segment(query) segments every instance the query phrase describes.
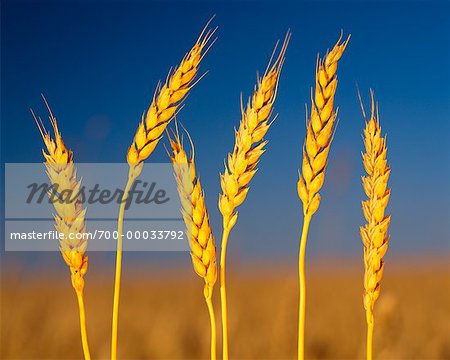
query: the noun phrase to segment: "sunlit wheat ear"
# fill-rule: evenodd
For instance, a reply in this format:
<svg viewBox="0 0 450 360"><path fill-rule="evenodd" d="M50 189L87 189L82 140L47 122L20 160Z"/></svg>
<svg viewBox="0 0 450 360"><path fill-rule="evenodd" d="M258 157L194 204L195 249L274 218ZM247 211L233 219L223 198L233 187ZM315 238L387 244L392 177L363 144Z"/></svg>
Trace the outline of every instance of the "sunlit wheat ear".
<svg viewBox="0 0 450 360"><path fill-rule="evenodd" d="M332 50L327 53L324 59L318 59L316 65L316 81L314 95L311 96L311 110L306 125L306 135L303 147L302 162L302 168L297 185L298 195L302 202L304 216L299 251L299 293L298 360L304 360L305 335L306 295L305 260L306 246L310 222L313 215L319 207L321 199L319 191L323 186L328 155L335 131L337 112L334 108L334 99L337 87L337 65L348 43L350 36L344 42L341 36Z"/></svg>
<svg viewBox="0 0 450 360"><path fill-rule="evenodd" d="M77 179L76 169L73 162L73 152L66 147L58 128L57 122L44 96L43 99L49 112L49 117L54 133L54 137L47 131L41 119L37 117L31 109L31 112L42 136L45 146L42 151L45 159L45 164L50 182L54 189L49 191L49 196L56 197L62 201L54 201L55 212L55 227L58 233L63 234L64 238L60 240L60 250L63 258L70 270L72 285L77 295L79 309L82 345L85 359L90 359L90 355L87 336L83 290L85 283L84 277L88 269L88 257L85 253L87 246L86 238L77 235L85 233L85 217L86 209L83 209L79 193L82 181Z"/></svg>
<svg viewBox="0 0 450 360"><path fill-rule="evenodd" d="M327 53L324 59L318 59L316 69L316 82L314 94L311 99L311 111L307 123L306 136L303 148L302 165L302 171L299 175L298 188L298 194L303 204L303 210L306 215L313 215L318 209L320 202L320 196L319 191L323 185L328 156L335 129L337 112L334 108L334 99L337 87L337 77L336 73L338 62L342 55L348 43L350 35L345 42L341 42L341 37L331 51Z"/></svg>
<svg viewBox="0 0 450 360"><path fill-rule="evenodd" d="M171 160L173 164L177 186L182 208L182 213L186 226L186 231L191 251L191 255L193 266L195 271L205 282L204 291L204 295L209 311L211 326L211 359L216 359L216 327L215 318L212 301L213 288L217 279L216 248L214 243L214 239L209 222L209 216L206 208L204 194L200 181L196 171L194 159L194 145L189 135L186 130L192 149L191 156L188 156L183 147L183 141L180 137L178 130L178 126L176 126L176 130L172 132L172 136L168 135L171 150L169 154Z"/></svg>
<svg viewBox="0 0 450 360"><path fill-rule="evenodd" d="M146 160L153 151L161 138L167 126L180 108L188 93L199 79L197 77L200 63L207 52L216 39L211 40L217 28L212 30L208 29L211 19L204 28L197 41L178 66L168 74L166 82L162 86L158 85L155 91L152 103L142 118L137 130L133 141L127 152L127 160L130 165L134 165Z"/></svg>
<svg viewBox="0 0 450 360"><path fill-rule="evenodd" d="M206 208L204 194L199 178L197 174L194 159L194 148L191 141L192 155L188 156L184 149L182 139L179 137L178 126L169 138L171 152L170 157L174 167L175 176L182 207L182 213L186 226L188 239L191 250L192 260L195 272L204 279L207 286L212 289L217 279L216 249L212 232L209 221L209 216Z"/></svg>
<svg viewBox="0 0 450 360"><path fill-rule="evenodd" d="M227 313L225 276L227 242L231 230L236 223L238 214L236 208L244 202L249 190L249 183L257 171L257 165L261 156L265 151L266 140L265 136L272 122L271 118L274 103L276 98L279 79L284 62L286 50L292 33L288 31L277 57L278 42L275 48L266 70L262 77L257 79L257 83L253 95L249 100L244 111L242 105L242 117L238 129L235 133L235 143L233 152L229 154L226 160L224 173L220 175L220 179L222 192L219 196L219 207L223 221L223 229L221 247L220 274L221 291L223 351L223 359L228 360L228 346Z"/></svg>
<svg viewBox="0 0 450 360"><path fill-rule="evenodd" d="M238 213L234 210L245 201L249 188L249 183L257 171L257 165L261 156L265 151L266 140L265 136L272 122L271 118L274 103L276 98L279 78L284 63L286 51L291 35L289 31L276 59L272 61L278 47L276 47L264 75L258 79L253 95L249 100L245 109L242 109L242 117L238 129L235 133L235 143L233 152L229 154L225 163L224 173L220 176L222 192L219 199L219 208L222 214L224 228L229 230L235 225Z"/></svg>
<svg viewBox="0 0 450 360"><path fill-rule="evenodd" d="M118 238L117 245L112 324L111 355L112 360L117 359L118 318L120 291L121 271L123 240L122 242L123 228L123 220L125 208L125 201L128 196L128 192L141 171L145 160L149 157L162 137L165 130L170 122L176 114L191 89L200 79L197 78L200 63L210 47L215 40L211 40L217 28L212 30L208 28L212 18L204 28L197 41L178 66L168 74L166 82L163 86L158 85L155 91L152 103L147 111L143 116L136 132L132 143L127 152L127 161L129 165L129 171L123 199L119 208L118 223Z"/></svg>
<svg viewBox="0 0 450 360"><path fill-rule="evenodd" d="M359 229L364 247L364 263L365 267L364 282L364 307L366 311L366 320L368 325L367 358L372 359L372 337L374 321L374 306L380 292L380 285L383 274L384 264L383 258L387 250L389 239L388 230L391 216L385 214L391 192L387 185L391 171L386 158L387 153L386 138L382 137L377 105L375 110L374 94L371 90L371 119L367 119L361 100L361 105L365 122L364 137L365 152L362 154L364 167L367 175L362 177L363 188L367 198L362 204L363 213L367 223Z"/></svg>

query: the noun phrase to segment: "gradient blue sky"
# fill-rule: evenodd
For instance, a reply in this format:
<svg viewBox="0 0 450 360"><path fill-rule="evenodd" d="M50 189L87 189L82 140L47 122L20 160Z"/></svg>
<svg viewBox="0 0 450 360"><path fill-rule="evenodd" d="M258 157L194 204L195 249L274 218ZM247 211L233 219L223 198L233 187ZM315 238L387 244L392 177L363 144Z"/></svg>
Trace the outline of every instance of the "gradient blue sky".
<svg viewBox="0 0 450 360"><path fill-rule="evenodd" d="M268 133L269 145L261 164L230 240L230 256L242 258L296 256L301 223L301 206L296 194L297 172L305 130L305 108L314 80L315 59L334 44L342 29L353 36L338 68L339 83L336 100L340 108L340 121L330 155L321 208L313 220L308 250L311 255L361 255L361 247L358 227L363 221L360 205L363 195L360 180L363 170L360 157L363 122L356 93L357 82L368 107L369 87L373 87L380 105L381 124L388 139L392 194L389 210L392 214L390 253L398 255L416 253L448 252L450 248L450 158L450 51L450 6L448 2L269 2L88 2L1 2L1 72L2 162L40 162L42 142L28 110L30 106L42 115L46 114L39 94L45 93L57 117L66 143L74 150L77 162L122 162L143 110L149 105L157 80L165 78L170 66L177 64L196 39L205 22L215 13L218 39L200 67L208 74L192 92L179 118L190 131L196 146L197 166L202 177L217 239L220 234L220 218L216 203L219 186L218 173L223 170L223 159L233 146L233 130L240 118L239 95L249 96L254 86L256 72L264 70L276 40L284 37L288 27L293 33L281 79L276 109L280 115ZM161 144L149 160L155 162L168 161Z"/></svg>

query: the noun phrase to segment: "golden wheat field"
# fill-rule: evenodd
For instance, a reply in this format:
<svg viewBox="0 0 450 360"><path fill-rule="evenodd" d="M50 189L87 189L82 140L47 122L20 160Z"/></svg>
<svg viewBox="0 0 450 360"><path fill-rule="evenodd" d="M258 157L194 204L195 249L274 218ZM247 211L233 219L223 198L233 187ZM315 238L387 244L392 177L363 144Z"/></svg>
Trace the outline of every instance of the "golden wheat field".
<svg viewBox="0 0 450 360"><path fill-rule="evenodd" d="M170 263L151 268L142 265L124 272L119 335L119 356L123 359L206 359L209 355L208 315L201 292L202 282L192 274L187 262L185 268L171 267ZM412 260L390 260L382 286L383 292L376 309L375 359L450 359L450 298L449 267L444 261ZM1 359L78 359L82 357L76 301L63 264L59 264L60 271L26 271L17 266L2 274ZM297 320L297 280L295 268L273 264L269 267L258 264L251 264L252 270L240 269L239 265L231 263L229 274L229 336L234 346L230 349L230 359L293 359L296 355ZM357 259L344 261L338 266L323 262L311 264L307 277L309 286L306 329L306 357L313 359L358 359L364 357L365 324L361 283L362 270ZM90 271L85 297L92 357L103 359L108 358L110 349L111 296L113 289L113 279L103 268ZM219 309L219 295L217 290L214 295L214 305Z"/></svg>

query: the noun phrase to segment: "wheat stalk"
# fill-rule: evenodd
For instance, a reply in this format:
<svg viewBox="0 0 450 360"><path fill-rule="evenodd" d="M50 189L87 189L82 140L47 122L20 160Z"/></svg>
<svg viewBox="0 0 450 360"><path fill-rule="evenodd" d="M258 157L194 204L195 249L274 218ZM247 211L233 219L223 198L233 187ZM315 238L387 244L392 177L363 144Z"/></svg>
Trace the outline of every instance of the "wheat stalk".
<svg viewBox="0 0 450 360"><path fill-rule="evenodd" d="M363 105L360 97L361 106L365 122L364 139L365 153L362 154L364 167L367 175L362 177L363 188L368 199L362 202L363 213L367 223L359 228L364 248L364 263L365 267L364 282L364 307L366 311L367 331L367 359L372 359L372 351L374 320L374 306L380 292L380 283L382 278L384 266L383 258L387 250L389 240L388 229L390 222L390 215L385 215L391 191L387 188L389 176L391 171L386 159L387 149L386 138L382 137L377 105L375 110L374 94L371 90L371 117L367 120Z"/></svg>
<svg viewBox="0 0 450 360"><path fill-rule="evenodd" d="M161 138L166 128L182 104L188 93L195 84L199 65L201 61L215 41L209 42L218 28L207 30L212 18L204 28L197 41L173 72L169 72L166 82L162 87L158 83L152 102L145 115L143 115L132 143L127 152L127 160L130 166L141 163L149 157Z"/></svg>
<svg viewBox="0 0 450 360"><path fill-rule="evenodd" d="M112 325L111 360L117 360L117 355L118 314L119 306L120 284L123 243L122 239L124 210L129 190L142 169L143 163L151 154L162 137L167 126L176 114L190 90L196 84L199 64L215 40L211 41L216 29L207 29L212 19L204 27L197 41L175 70L169 73L166 82L162 87L158 84L152 102L147 112L143 116L127 154L127 161L129 165L128 177L118 215L118 237L117 246Z"/></svg>
<svg viewBox="0 0 450 360"><path fill-rule="evenodd" d="M88 257L85 253L87 246L87 240L81 236L79 240L76 235L85 233L85 216L86 210L82 206L81 200L78 195L82 180L77 179L76 169L73 162L73 152L65 146L57 125L57 122L44 96L42 97L49 112L49 117L54 133L54 139L46 129L40 118L36 117L35 113L31 110L32 115L42 136L46 149L42 150L45 160L46 171L53 189L49 191L49 196L57 196L54 206L56 211L55 220L55 227L58 233L65 235L60 241L60 251L71 273L71 282L77 296L79 310L82 346L85 359L90 359L90 355L87 336L84 300L84 278L88 268ZM76 197L72 197L75 193Z"/></svg>
<svg viewBox="0 0 450 360"><path fill-rule="evenodd" d="M204 194L199 178L196 172L194 157L194 148L193 143L188 133L186 132L191 144L192 154L189 158L183 147L183 142L179 135L178 126L176 126L176 131L173 132L173 139L168 135L171 148L170 158L173 164L178 191L182 207L182 213L186 226L188 240L190 247L193 266L196 273L205 280L204 291L204 295L209 311L211 327L211 359L216 359L216 327L214 311L212 301L213 288L217 278L216 249L212 232L209 222L209 216L206 208Z"/></svg>
<svg viewBox="0 0 450 360"><path fill-rule="evenodd" d="M263 77L258 81L252 97L248 101L246 109L242 109L242 116L239 127L235 134L235 143L233 151L228 156L224 172L220 177L222 193L219 197L219 208L223 218L223 231L221 247L220 274L220 283L222 314L223 360L228 359L228 344L226 290L225 275L227 245L229 234L236 222L238 214L236 208L243 203L248 193L250 181L257 171L257 165L261 156L265 151L265 146L267 142L264 138L273 120L270 121L277 92L278 83L287 48L291 35L290 30L286 36L283 44L275 61L273 61L277 48L276 46Z"/></svg>
<svg viewBox="0 0 450 360"><path fill-rule="evenodd" d="M311 112L306 127L306 136L303 148L302 169L298 183L298 194L303 204L304 219L299 252L299 289L300 293L299 310L298 351L298 359L304 359L304 336L306 295L305 272L305 257L307 236L312 215L317 211L320 203L320 197L319 190L323 187L327 159L335 129L337 113L334 109L334 98L337 86L337 78L336 73L338 61L341 57L348 43L350 36L342 43L342 34L331 51L327 53L323 60L318 60L316 66L316 82L314 95L311 100Z"/></svg>

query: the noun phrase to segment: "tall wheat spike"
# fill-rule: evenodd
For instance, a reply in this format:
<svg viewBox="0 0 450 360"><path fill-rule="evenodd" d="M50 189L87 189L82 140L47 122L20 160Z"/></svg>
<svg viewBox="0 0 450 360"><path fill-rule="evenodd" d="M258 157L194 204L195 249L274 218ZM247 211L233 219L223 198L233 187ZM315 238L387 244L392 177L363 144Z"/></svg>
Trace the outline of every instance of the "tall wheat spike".
<svg viewBox="0 0 450 360"><path fill-rule="evenodd" d="M278 83L291 33L288 31L283 44L275 61L273 61L277 48L276 46L263 77L258 81L252 97L248 101L246 109L242 109L242 116L239 127L235 134L235 143L233 151L228 156L224 172L220 177L222 193L219 197L219 208L223 218L223 232L221 246L220 275L220 283L222 314L223 360L228 359L228 335L225 272L226 264L226 251L229 234L236 222L238 214L236 208L243 203L249 190L250 181L257 171L257 165L261 156L265 151L265 146L267 142L264 138L272 122L270 121L277 92Z"/></svg>
<svg viewBox="0 0 450 360"><path fill-rule="evenodd" d="M319 192L323 185L328 156L335 129L337 110L334 110L334 98L337 86L337 79L336 72L338 63L348 43L350 36L342 42L342 34L331 51L327 53L324 59L317 61L316 70L316 82L314 95L311 100L311 112L306 125L306 136L303 148L302 169L298 183L298 194L303 204L304 219L299 252L299 318L298 341L298 359L304 359L304 336L306 295L305 272L305 259L306 245L309 226L312 216L318 209L321 200Z"/></svg>
<svg viewBox="0 0 450 360"><path fill-rule="evenodd" d="M364 307L366 311L367 331L367 359L372 360L372 352L374 321L374 306L380 292L380 283L383 275L384 263L383 259L388 247L389 237L388 232L391 216L385 214L391 191L387 186L391 170L386 158L387 153L386 138L382 137L377 105L375 110L375 104L373 91L371 91L371 115L368 121L361 100L361 105L365 123L364 136L365 153L362 154L364 167L367 175L362 177L363 187L368 199L362 202L363 213L367 223L359 228L364 248L364 263L365 267L364 282Z"/></svg>
<svg viewBox="0 0 450 360"><path fill-rule="evenodd" d="M195 271L205 282L203 293L207 304L210 318L211 328L211 359L216 360L216 326L215 317L212 300L213 289L217 279L216 248L212 231L210 226L208 214L205 203L204 192L201 186L199 178L197 174L194 159L194 148L193 143L188 133L186 132L191 144L192 152L190 158L186 153L183 146L183 140L179 137L178 126L173 133L173 139L168 135L171 148L171 153L169 155L173 164L177 186L182 207L182 213L186 226L188 240L191 250L191 255L193 266Z"/></svg>
<svg viewBox="0 0 450 360"><path fill-rule="evenodd" d="M84 299L84 278L88 268L88 257L85 253L87 246L87 240L81 236L78 240L76 235L85 233L85 217L86 209L83 209L81 200L78 195L82 180L77 179L76 169L73 162L73 152L65 146L57 125L57 122L44 96L44 101L49 113L49 117L54 133L54 139L46 129L42 121L30 110L42 136L46 149L42 150L45 160L45 164L48 176L54 190L49 190L49 196L59 199L53 202L56 211L55 220L55 227L58 233L63 234L64 238L60 240L60 250L63 258L70 270L72 286L76 292L79 310L82 346L85 359L91 359L90 355L87 335Z"/></svg>
<svg viewBox="0 0 450 360"><path fill-rule="evenodd" d="M127 161L129 165L128 179L124 191L124 195L119 209L118 222L118 236L116 258L116 265L113 308L112 325L111 360L117 360L118 317L122 254L123 244L122 240L124 211L129 190L140 173L144 162L151 154L162 137L167 126L180 109L183 102L189 92L199 79L196 79L201 61L215 40L211 40L217 28L207 30L212 19L204 27L197 41L175 70L169 73L166 82L162 87L158 84L152 102L147 112L143 116L127 154Z"/></svg>

